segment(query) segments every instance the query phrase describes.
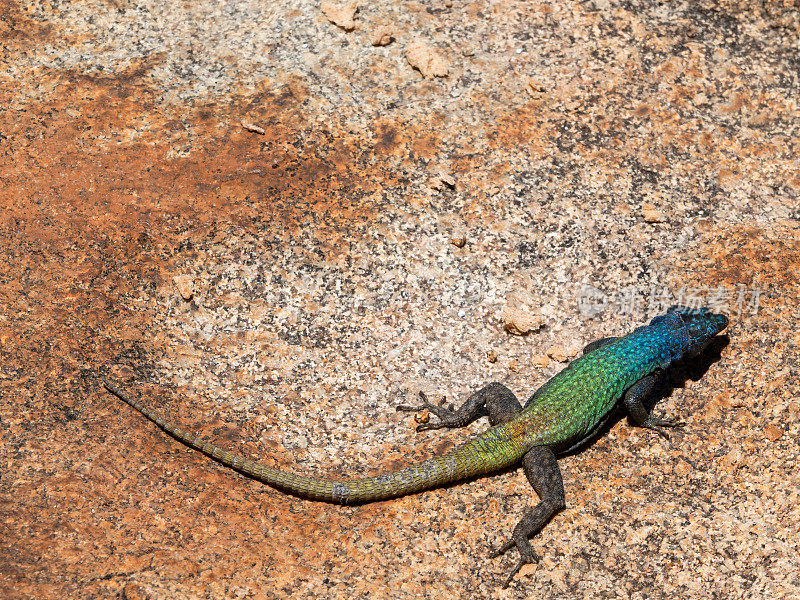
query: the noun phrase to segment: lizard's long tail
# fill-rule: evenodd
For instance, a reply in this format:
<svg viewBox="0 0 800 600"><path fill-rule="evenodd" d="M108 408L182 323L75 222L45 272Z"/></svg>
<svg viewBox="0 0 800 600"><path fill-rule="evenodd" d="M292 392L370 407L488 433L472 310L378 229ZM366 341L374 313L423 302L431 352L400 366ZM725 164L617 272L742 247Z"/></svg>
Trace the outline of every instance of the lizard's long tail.
<svg viewBox="0 0 800 600"><path fill-rule="evenodd" d="M280 490L311 499L338 504L363 503L402 496L503 469L518 462L528 448L513 435L504 424L488 430L445 454L402 469L377 476L354 480L334 480L306 476L288 472L247 459L219 447L206 439L180 429L147 408L111 384L103 380L105 388L131 406L166 432L185 444L209 456L222 464L261 481Z"/></svg>

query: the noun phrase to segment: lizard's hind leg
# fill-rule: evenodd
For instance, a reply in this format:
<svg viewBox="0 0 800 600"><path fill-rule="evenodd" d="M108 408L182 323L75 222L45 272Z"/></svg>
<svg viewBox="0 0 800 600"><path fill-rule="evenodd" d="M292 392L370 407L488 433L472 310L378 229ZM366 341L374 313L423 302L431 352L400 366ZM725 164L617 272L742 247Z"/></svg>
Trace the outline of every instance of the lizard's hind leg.
<svg viewBox="0 0 800 600"><path fill-rule="evenodd" d="M492 425L504 423L514 418L522 409L520 402L508 388L500 383L494 382L483 387L472 394L468 398L458 409L448 408L432 404L424 393L419 392L423 403L421 406L398 406L396 410L405 411L419 411L427 409L439 418L438 422L422 424L417 427L418 431L443 428L453 428L464 427L479 417L488 416Z"/></svg>
<svg viewBox="0 0 800 600"><path fill-rule="evenodd" d="M502 586L507 587L512 579L525 564L537 563L539 558L532 548L529 538L538 533L553 516L565 507L565 501L562 477L554 452L548 447L534 447L523 456L523 465L526 476L540 498L540 502L526 513L513 530L512 539L491 555L495 557L516 546L520 554L518 562Z"/></svg>

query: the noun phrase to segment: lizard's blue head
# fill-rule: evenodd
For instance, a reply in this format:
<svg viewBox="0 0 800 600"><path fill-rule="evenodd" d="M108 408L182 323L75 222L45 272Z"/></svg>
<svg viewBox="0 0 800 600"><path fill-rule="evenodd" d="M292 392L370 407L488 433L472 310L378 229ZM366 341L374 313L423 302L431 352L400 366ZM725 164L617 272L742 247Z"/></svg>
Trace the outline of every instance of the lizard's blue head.
<svg viewBox="0 0 800 600"><path fill-rule="evenodd" d="M685 356L695 356L699 354L708 346L712 339L728 325L729 321L726 316L710 312L707 308L692 309L682 306L671 306L666 313L678 315L682 319L688 335L688 345L684 352Z"/></svg>

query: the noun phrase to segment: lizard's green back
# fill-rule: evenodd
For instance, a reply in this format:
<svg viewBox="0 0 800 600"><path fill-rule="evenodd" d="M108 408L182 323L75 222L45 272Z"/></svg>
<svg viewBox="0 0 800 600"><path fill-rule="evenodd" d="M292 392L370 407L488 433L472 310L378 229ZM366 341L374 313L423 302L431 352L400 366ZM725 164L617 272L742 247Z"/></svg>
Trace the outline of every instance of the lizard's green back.
<svg viewBox="0 0 800 600"><path fill-rule="evenodd" d="M595 428L611 410L627 388L669 360L674 351L663 331L648 325L578 358L544 385L514 421L526 431L525 436L531 446L548 445L557 449L566 447L583 438Z"/></svg>

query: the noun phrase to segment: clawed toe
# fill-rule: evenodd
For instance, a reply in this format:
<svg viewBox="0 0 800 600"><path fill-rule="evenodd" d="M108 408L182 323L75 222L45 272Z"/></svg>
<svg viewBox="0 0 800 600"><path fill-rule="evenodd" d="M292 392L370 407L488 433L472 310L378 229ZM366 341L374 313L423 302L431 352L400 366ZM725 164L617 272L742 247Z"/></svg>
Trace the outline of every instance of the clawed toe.
<svg viewBox="0 0 800 600"><path fill-rule="evenodd" d="M511 571L505 580L502 586L504 589L508 587L513 579L526 564L537 564L541 560L539 556L534 553L528 556L522 555L515 566Z"/></svg>
<svg viewBox="0 0 800 600"><path fill-rule="evenodd" d="M427 396L424 392L420 390L418 393L419 396L422 401L424 406L429 409L434 407L434 405L429 401Z"/></svg>
<svg viewBox="0 0 800 600"><path fill-rule="evenodd" d="M430 402L427 396L423 391L419 391L419 396L422 402L421 406L400 405L396 407L396 411L409 412L418 412L427 410L440 420L434 423L424 423L417 426L415 430L419 432L430 430L443 428L447 427L452 416L452 411L441 406L437 406ZM446 399L442 398L442 404Z"/></svg>
<svg viewBox="0 0 800 600"><path fill-rule="evenodd" d="M521 569L525 564L537 564L541 559L528 545L526 549L521 548L513 539L504 544L496 550L490 553L490 558L495 558L503 554L515 546L520 550L520 557L516 565L512 570L506 579L502 587L507 588L514 577Z"/></svg>
<svg viewBox="0 0 800 600"><path fill-rule="evenodd" d="M503 554L510 549L515 545L513 540L508 542L494 551L490 552L489 558L495 558Z"/></svg>
<svg viewBox="0 0 800 600"><path fill-rule="evenodd" d="M659 426L651 423L646 425L645 427L651 430L656 432L663 437L668 440L670 439L670 435L666 430Z"/></svg>
<svg viewBox="0 0 800 600"><path fill-rule="evenodd" d="M501 588L506 589L509 585L513 578L521 569L527 563L522 559L520 559L517 564L512 570L504 582Z"/></svg>
<svg viewBox="0 0 800 600"><path fill-rule="evenodd" d="M444 407L435 405L429 401L427 395L420 390L419 395L423 405L418 406L400 405L395 409L399 411L410 412L417 412L427 410L440 419L440 423L422 425L417 428L418 431L446 427L452 418L453 410ZM445 400L444 396L441 401L443 404Z"/></svg>
<svg viewBox="0 0 800 600"><path fill-rule="evenodd" d="M427 395L423 391L419 391L419 395L423 405L418 406L402 405L396 407L396 411L411 412L418 412L427 409L436 414L436 411L441 409L433 404L428 400Z"/></svg>
<svg viewBox="0 0 800 600"><path fill-rule="evenodd" d="M686 423L676 419L666 418L657 419L655 418L651 418L643 425L647 428L657 432L666 439L670 439L670 434L663 428L682 428L686 426Z"/></svg>
<svg viewBox="0 0 800 600"><path fill-rule="evenodd" d="M444 425L440 423L425 423L417 426L415 431L420 432L430 430L439 429L444 427Z"/></svg>

